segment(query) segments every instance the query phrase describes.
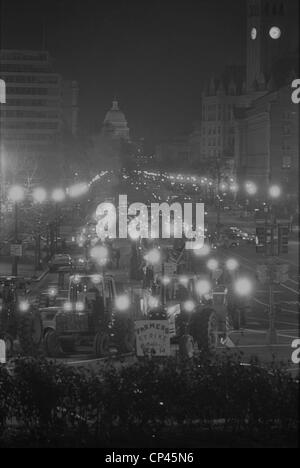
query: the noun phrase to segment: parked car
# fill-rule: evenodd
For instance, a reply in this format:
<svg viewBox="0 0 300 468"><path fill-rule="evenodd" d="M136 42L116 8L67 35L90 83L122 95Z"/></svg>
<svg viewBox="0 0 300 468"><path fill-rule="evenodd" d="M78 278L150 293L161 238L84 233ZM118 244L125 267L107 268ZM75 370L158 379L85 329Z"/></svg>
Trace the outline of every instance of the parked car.
<svg viewBox="0 0 300 468"><path fill-rule="evenodd" d="M61 267L68 267L72 268L73 264L72 262L72 258L67 254L57 254L52 257L52 258L48 263L50 271L52 272L59 271L57 270Z"/></svg>

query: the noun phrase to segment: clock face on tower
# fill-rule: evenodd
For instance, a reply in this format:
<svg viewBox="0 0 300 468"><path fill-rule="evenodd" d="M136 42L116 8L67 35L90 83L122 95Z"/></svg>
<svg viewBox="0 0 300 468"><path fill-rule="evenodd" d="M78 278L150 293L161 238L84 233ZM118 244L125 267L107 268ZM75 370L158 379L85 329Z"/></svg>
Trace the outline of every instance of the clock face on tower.
<svg viewBox="0 0 300 468"><path fill-rule="evenodd" d="M251 30L251 39L254 40L256 39L257 35L257 30L254 26Z"/></svg>
<svg viewBox="0 0 300 468"><path fill-rule="evenodd" d="M269 33L270 37L275 40L280 38L281 34L281 31L279 27L275 26L274 26L270 28Z"/></svg>

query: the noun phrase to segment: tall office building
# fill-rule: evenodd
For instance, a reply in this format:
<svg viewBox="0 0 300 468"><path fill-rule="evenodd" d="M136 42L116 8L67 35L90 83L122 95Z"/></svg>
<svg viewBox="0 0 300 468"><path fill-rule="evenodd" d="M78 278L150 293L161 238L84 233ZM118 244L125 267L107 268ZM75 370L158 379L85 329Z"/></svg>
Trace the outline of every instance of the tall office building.
<svg viewBox="0 0 300 468"><path fill-rule="evenodd" d="M67 128L75 135L77 128L78 104L78 87L76 82L64 82L60 74L55 72L51 58L47 51L5 50L0 50L0 77L6 82L6 103L0 105L0 123L1 155L9 179L25 183L31 183L38 180L47 183L51 178L60 176L60 163L62 158L61 145L63 131Z"/></svg>

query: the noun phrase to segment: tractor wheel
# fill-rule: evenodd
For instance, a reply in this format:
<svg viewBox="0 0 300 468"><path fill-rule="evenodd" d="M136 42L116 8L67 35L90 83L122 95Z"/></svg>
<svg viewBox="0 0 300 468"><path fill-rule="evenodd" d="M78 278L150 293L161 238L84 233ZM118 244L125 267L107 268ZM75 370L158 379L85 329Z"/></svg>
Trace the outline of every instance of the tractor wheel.
<svg viewBox="0 0 300 468"><path fill-rule="evenodd" d="M5 345L6 359L12 357L13 353L13 346L14 342L13 338L10 334L6 333L1 333L0 336L0 340L3 340L5 343Z"/></svg>
<svg viewBox="0 0 300 468"><path fill-rule="evenodd" d="M196 311L190 324L189 331L194 340L198 345L199 351L200 349L207 350L212 350L216 348L217 342L218 322L216 312L212 309L205 309L203 310Z"/></svg>
<svg viewBox="0 0 300 468"><path fill-rule="evenodd" d="M19 342L22 350L24 354L28 355L32 355L36 353L41 343L42 339L43 331L43 327L40 315L37 311L31 311L26 313L21 316L19 321L18 332Z"/></svg>
<svg viewBox="0 0 300 468"><path fill-rule="evenodd" d="M129 353L134 351L136 342L135 338L134 323L130 318L126 317L122 318L118 317L115 324L115 332L116 344L118 349L120 353Z"/></svg>
<svg viewBox="0 0 300 468"><path fill-rule="evenodd" d="M44 339L44 346L46 354L46 356L54 358L58 357L62 355L62 350L61 348L59 339L57 334L55 330L51 329L49 329L46 333Z"/></svg>
<svg viewBox="0 0 300 468"><path fill-rule="evenodd" d="M70 354L76 352L76 343L74 339L61 339L60 342L60 346L63 352L67 354Z"/></svg>
<svg viewBox="0 0 300 468"><path fill-rule="evenodd" d="M194 341L192 336L190 335L182 335L179 340L179 353L182 358L192 358L194 355Z"/></svg>
<svg viewBox="0 0 300 468"><path fill-rule="evenodd" d="M109 352L109 342L110 344L109 335L105 332L97 332L95 336L93 345L94 353L97 358L105 357L108 356Z"/></svg>

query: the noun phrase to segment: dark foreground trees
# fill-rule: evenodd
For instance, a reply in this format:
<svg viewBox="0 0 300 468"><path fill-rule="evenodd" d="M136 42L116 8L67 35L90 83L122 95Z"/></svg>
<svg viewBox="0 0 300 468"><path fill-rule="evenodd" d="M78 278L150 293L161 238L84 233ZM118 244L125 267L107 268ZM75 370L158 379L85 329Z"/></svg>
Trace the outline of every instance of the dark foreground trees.
<svg viewBox="0 0 300 468"><path fill-rule="evenodd" d="M140 361L135 364L117 368L109 365L96 371L66 366L43 360L17 359L10 368L0 366L0 447L161 447L292 447L297 445L299 384L284 371L278 369L266 370L255 362L248 366L241 365L238 357L223 357L216 360L205 356L189 362L179 362L174 359L163 361Z"/></svg>

